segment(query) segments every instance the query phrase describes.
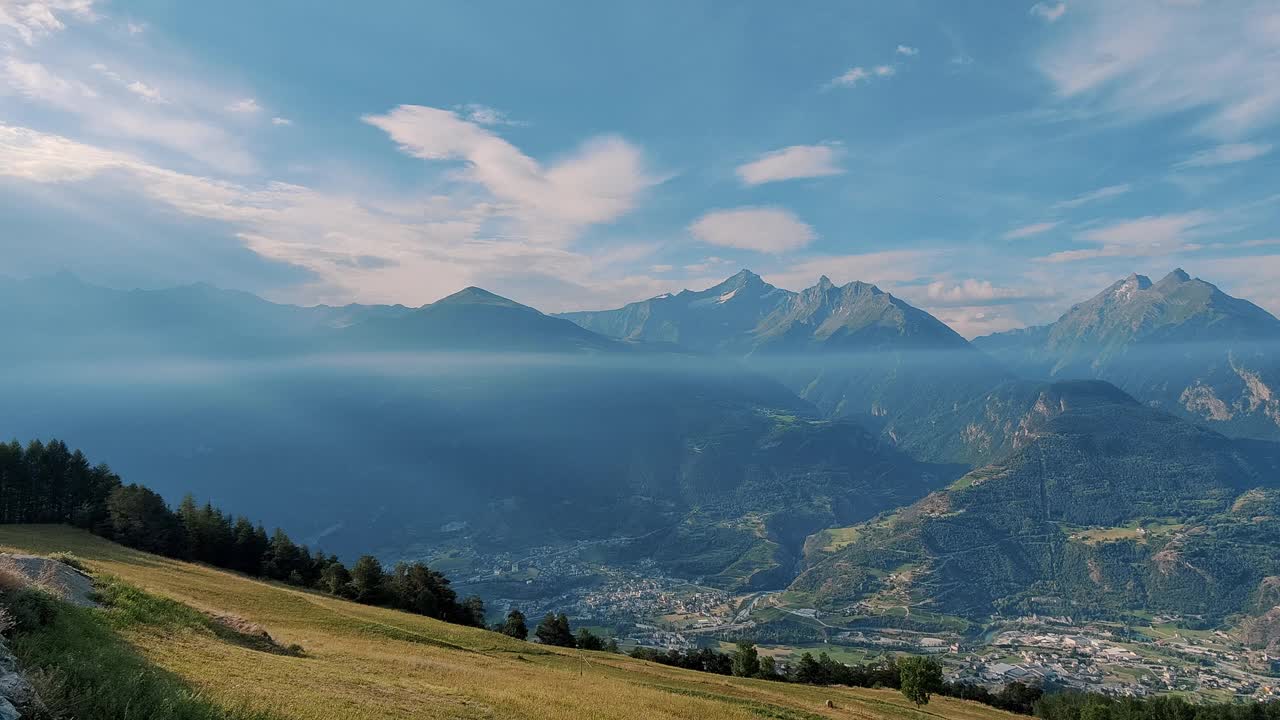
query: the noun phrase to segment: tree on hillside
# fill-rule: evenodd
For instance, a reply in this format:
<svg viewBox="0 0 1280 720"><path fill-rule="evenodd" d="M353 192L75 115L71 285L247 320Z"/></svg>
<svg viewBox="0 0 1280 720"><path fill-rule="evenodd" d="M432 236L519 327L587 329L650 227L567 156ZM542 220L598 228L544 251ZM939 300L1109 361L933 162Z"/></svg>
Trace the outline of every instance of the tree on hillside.
<svg viewBox="0 0 1280 720"><path fill-rule="evenodd" d="M576 645L579 649L600 651L605 649L605 643L603 639L593 633L588 628L580 628L575 638Z"/></svg>
<svg viewBox="0 0 1280 720"><path fill-rule="evenodd" d="M463 624L467 624L481 628L485 628L486 612L482 598L477 595L471 595L466 598L463 603L463 609L466 617L460 620Z"/></svg>
<svg viewBox="0 0 1280 720"><path fill-rule="evenodd" d="M525 615L518 609L512 608L508 613L504 622L499 624L495 629L505 635L522 640L527 640L529 632Z"/></svg>
<svg viewBox="0 0 1280 720"><path fill-rule="evenodd" d="M736 650L733 656L732 670L734 675L740 677L757 677L760 673L761 667L758 652L754 644L746 640L738 641Z"/></svg>
<svg viewBox="0 0 1280 720"><path fill-rule="evenodd" d="M766 655L760 658L759 665L760 663L759 675L762 679L775 680L783 679L778 673L776 661L774 657Z"/></svg>
<svg viewBox="0 0 1280 720"><path fill-rule="evenodd" d="M822 676L822 669L820 665L810 652L803 653L794 670L794 678L796 682L811 684L821 684Z"/></svg>
<svg viewBox="0 0 1280 720"><path fill-rule="evenodd" d="M161 496L150 489L134 484L114 489L107 501L112 537L123 544L149 552L173 556L178 554L182 546L181 526L177 516L170 511Z"/></svg>
<svg viewBox="0 0 1280 720"><path fill-rule="evenodd" d="M347 597L352 593L350 573L345 566L335 558L331 559L321 572L318 587L329 594L341 597Z"/></svg>
<svg viewBox="0 0 1280 720"><path fill-rule="evenodd" d="M902 658L898 663L900 678L900 690L904 696L918 706L923 706L929 702L931 694L941 690L943 685L943 677L941 664L935 658L917 657Z"/></svg>
<svg viewBox="0 0 1280 720"><path fill-rule="evenodd" d="M374 603L384 596L386 587L386 575L380 562L374 557L370 555L364 555L359 558L351 571L351 584L356 599L361 602Z"/></svg>
<svg viewBox="0 0 1280 720"><path fill-rule="evenodd" d="M561 612L558 616L548 612L535 630L535 636L539 642L548 645L571 648L576 647L576 641L572 633L567 616Z"/></svg>

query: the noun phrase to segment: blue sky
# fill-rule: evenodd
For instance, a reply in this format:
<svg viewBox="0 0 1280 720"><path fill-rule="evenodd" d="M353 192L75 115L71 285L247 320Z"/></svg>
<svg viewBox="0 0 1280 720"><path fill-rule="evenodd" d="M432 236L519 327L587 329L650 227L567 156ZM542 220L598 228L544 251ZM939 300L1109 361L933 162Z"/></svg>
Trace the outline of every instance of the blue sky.
<svg viewBox="0 0 1280 720"><path fill-rule="evenodd" d="M1177 266L1280 312L1280 84L1280 7L1273 2L1198 3L1191 0L930 3L514 2L293 3L66 0L0 0L0 273L21 277L66 269L107 286L152 287L203 281L291 302L428 302L474 283L548 311L608 307L669 291L705 287L747 266L784 288L801 289L825 274L837 282L871 281L934 313L968 336L1045 321L1131 271L1160 276Z"/></svg>

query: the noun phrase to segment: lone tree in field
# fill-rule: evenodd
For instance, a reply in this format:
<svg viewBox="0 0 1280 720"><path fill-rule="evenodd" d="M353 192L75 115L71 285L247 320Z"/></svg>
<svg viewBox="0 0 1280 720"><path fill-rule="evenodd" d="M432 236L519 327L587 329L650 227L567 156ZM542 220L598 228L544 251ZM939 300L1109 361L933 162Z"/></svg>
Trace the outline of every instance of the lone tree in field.
<svg viewBox="0 0 1280 720"><path fill-rule="evenodd" d="M518 609L513 608L509 612L505 620L497 629L501 633L517 639L526 640L529 632L527 627L525 615Z"/></svg>
<svg viewBox="0 0 1280 720"><path fill-rule="evenodd" d="M759 676L761 671L761 665L757 649L753 643L742 639L738 644L732 660L732 671L734 676L752 678Z"/></svg>
<svg viewBox="0 0 1280 720"><path fill-rule="evenodd" d="M929 703L931 694L939 691L943 683L942 666L936 659L923 657L910 657L899 660L898 664L900 676L900 689L903 695L919 707Z"/></svg>

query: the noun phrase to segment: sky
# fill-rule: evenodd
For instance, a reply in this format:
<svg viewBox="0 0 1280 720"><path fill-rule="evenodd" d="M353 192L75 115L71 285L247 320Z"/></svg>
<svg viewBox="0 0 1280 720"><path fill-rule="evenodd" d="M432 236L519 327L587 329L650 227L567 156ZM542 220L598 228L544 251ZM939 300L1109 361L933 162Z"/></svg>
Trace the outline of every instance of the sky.
<svg viewBox="0 0 1280 720"><path fill-rule="evenodd" d="M671 291L706 288L745 267L795 291L819 280L871 282L931 312L969 337L1045 321L1134 271L1158 279L1177 266L1280 314L1280 5L1270 0L734 3L688 0L635 3L458 1L349 3L0 0L0 274L19 278L69 270L90 282L124 288L209 283L291 303L427 303L474 284L549 312L610 307Z"/></svg>

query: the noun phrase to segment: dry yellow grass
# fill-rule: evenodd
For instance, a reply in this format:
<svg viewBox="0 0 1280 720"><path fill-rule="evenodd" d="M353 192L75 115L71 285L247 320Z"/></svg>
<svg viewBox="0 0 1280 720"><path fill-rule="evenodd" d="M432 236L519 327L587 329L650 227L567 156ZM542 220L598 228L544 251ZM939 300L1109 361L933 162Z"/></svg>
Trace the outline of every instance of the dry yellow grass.
<svg viewBox="0 0 1280 720"><path fill-rule="evenodd" d="M209 568L138 553L69 528L48 526L0 526L0 549L43 554L71 550L95 572L110 574L152 593L177 600L203 611L235 616L262 626L281 644L297 643L306 650L304 658L264 653L201 634L130 630L126 639L154 663L182 677L208 697L228 706L249 707L300 720L381 720L385 718L599 719L676 718L699 720L766 718L805 720L816 718L940 718L979 720L1016 717L980 705L939 698L919 711L894 691L812 687L728 678L675 669L611 654L545 648L484 631L445 624L417 616L350 603Z"/></svg>

